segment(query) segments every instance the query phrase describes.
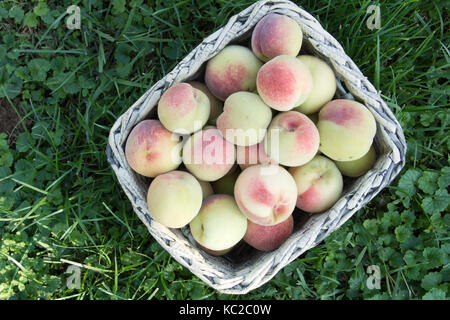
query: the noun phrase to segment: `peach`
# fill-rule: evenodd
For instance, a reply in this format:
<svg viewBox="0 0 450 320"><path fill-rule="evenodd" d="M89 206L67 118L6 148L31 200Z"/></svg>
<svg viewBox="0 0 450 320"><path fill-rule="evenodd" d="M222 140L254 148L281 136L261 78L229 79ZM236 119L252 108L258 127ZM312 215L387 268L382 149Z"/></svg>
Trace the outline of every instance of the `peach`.
<svg viewBox="0 0 450 320"><path fill-rule="evenodd" d="M213 95L209 90L205 84L197 81L190 81L189 84L193 86L195 88L201 91L209 98L210 104L210 113L209 118L207 123L211 125L216 125L216 120L218 116L222 113L223 107L223 102Z"/></svg>
<svg viewBox="0 0 450 320"><path fill-rule="evenodd" d="M336 78L334 73L330 66L323 60L314 56L306 55L296 57L306 65L311 73L313 81L313 88L307 99L297 107L294 110L307 114L318 112L321 107L332 99L336 91Z"/></svg>
<svg viewBox="0 0 450 320"><path fill-rule="evenodd" d="M290 168L289 171L296 183L298 191L297 207L305 212L314 213L322 212L332 207L341 195L343 187L343 177L333 161L323 156L317 156L306 164L302 166Z"/></svg>
<svg viewBox="0 0 450 320"><path fill-rule="evenodd" d="M256 76L262 64L249 48L238 45L229 45L223 49L215 56L207 62L205 74L205 81L206 85L213 95L223 101L234 92L243 91L253 91L256 86Z"/></svg>
<svg viewBox="0 0 450 320"><path fill-rule="evenodd" d="M336 165L342 174L346 176L355 178L363 175L369 171L373 166L376 160L376 154L375 150L372 145L368 152L362 157L358 159L350 161L335 161Z"/></svg>
<svg viewBox="0 0 450 320"><path fill-rule="evenodd" d="M153 179L149 187L147 195L147 202L149 211L152 217L158 222L167 227L174 228L180 228L190 223L199 212L202 205L202 189L197 179L189 173L182 171L172 171L167 173L161 174Z"/></svg>
<svg viewBox="0 0 450 320"><path fill-rule="evenodd" d="M198 131L204 126L208 119L210 114L210 103L208 97L201 91L193 87L187 83L179 83L171 87L164 92L161 97L158 104L157 111L158 117L162 124L170 131L181 134L189 134Z"/></svg>
<svg viewBox="0 0 450 320"><path fill-rule="evenodd" d="M127 161L131 168L139 174L149 177L154 177L159 174L174 170L181 164L181 149L180 136L176 135L169 131L157 120L143 120L136 125L131 131L127 139L125 147L125 153Z"/></svg>
<svg viewBox="0 0 450 320"><path fill-rule="evenodd" d="M247 168L240 174L235 184L234 195L237 203L242 212L246 215L248 219L255 223L266 226L271 226L280 223L289 217L295 208L297 196L297 188L294 180L287 170L277 165L256 165Z"/></svg>
<svg viewBox="0 0 450 320"><path fill-rule="evenodd" d="M276 162L270 158L269 158L264 149L264 142L249 146L237 146L236 155L237 163L240 167L242 171L243 170L250 166L258 164L276 164Z"/></svg>
<svg viewBox="0 0 450 320"><path fill-rule="evenodd" d="M263 140L268 126L272 117L272 113L270 107L265 104L258 95L250 92L241 91L232 94L225 100L223 112L217 119L217 127L226 140L239 146L247 146L257 144Z"/></svg>
<svg viewBox="0 0 450 320"><path fill-rule="evenodd" d="M318 112L314 113L308 114L305 115L313 122L317 129L318 117ZM316 154L317 155L321 154L320 150L318 150Z"/></svg>
<svg viewBox="0 0 450 320"><path fill-rule="evenodd" d="M207 181L214 181L219 179L229 172L235 163L235 146L224 139L217 128L207 128L191 135L183 147L183 162L187 169L196 177L200 180Z"/></svg>
<svg viewBox="0 0 450 320"><path fill-rule="evenodd" d="M213 182L212 181L212 186L215 193L218 194L223 194L234 195L234 189L235 183L241 171L237 170L233 172L229 171L225 176Z"/></svg>
<svg viewBox="0 0 450 320"><path fill-rule="evenodd" d="M251 41L251 46L254 53L258 58L264 61L267 61L279 55L289 55L294 57L298 55L302 45L302 31L298 23L290 17L278 14L268 14L257 23L252 34Z"/></svg>
<svg viewBox="0 0 450 320"><path fill-rule="evenodd" d="M211 195L215 194L214 193L213 189L210 183L206 181L198 180L202 189L203 200L204 199L205 199Z"/></svg>
<svg viewBox="0 0 450 320"><path fill-rule="evenodd" d="M210 250L217 251L226 250L231 248L244 238L247 227L247 219L237 205L233 197L229 195L218 194L211 196L204 200L198 215L190 222L190 231L195 240L202 246Z"/></svg>
<svg viewBox="0 0 450 320"><path fill-rule="evenodd" d="M199 242L195 241L197 246L201 249L209 254L213 255L214 256L220 256L225 254L232 250L234 247L234 246L230 248L222 250L212 250L205 247L200 244Z"/></svg>
<svg viewBox="0 0 450 320"><path fill-rule="evenodd" d="M305 115L296 111L283 112L274 117L268 129L264 142L265 151L271 159L282 165L288 166L292 167L302 165L310 161L316 154L319 148L320 140L319 131L311 120Z"/></svg>
<svg viewBox="0 0 450 320"><path fill-rule="evenodd" d="M294 57L286 55L281 55L272 59L262 66L258 72L256 81L258 92L264 102L275 110L282 111L288 111L304 102L309 96L313 88L313 79L311 73L306 65L298 59Z"/></svg>
<svg viewBox="0 0 450 320"><path fill-rule="evenodd" d="M276 249L281 246L292 233L294 224L292 214L287 219L275 225L271 226L264 226L251 222L253 221L248 220L247 230L243 238L246 243L258 250L263 251L271 251Z"/></svg>
<svg viewBox="0 0 450 320"><path fill-rule="evenodd" d="M374 117L370 111L362 104L353 100L337 99L329 102L323 106L319 113L319 120L317 125L320 136L320 150L323 154L336 161L347 161L359 159L365 155L369 150L376 132L376 122Z"/></svg>

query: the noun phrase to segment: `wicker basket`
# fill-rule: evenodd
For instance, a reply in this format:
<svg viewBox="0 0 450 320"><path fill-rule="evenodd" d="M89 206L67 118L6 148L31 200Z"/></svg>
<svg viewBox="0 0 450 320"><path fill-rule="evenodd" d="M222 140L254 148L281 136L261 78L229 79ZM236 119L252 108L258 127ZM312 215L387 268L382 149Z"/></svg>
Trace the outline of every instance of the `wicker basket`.
<svg viewBox="0 0 450 320"><path fill-rule="evenodd" d="M110 132L107 156L120 184L131 202L135 212L161 246L170 253L172 257L209 285L220 292L232 294L244 294L266 283L285 266L309 249L317 245L332 232L337 229L392 181L404 165L406 148L406 144L401 127L388 107L374 87L345 53L341 45L308 13L289 1L266 1L257 2L231 18L225 26L212 34L190 53L169 73L152 87L122 115L116 121ZM328 62L335 72L338 79L338 90L336 97L340 98L355 99L365 104L373 114L377 122L377 133L374 141L378 156L375 167L361 178L346 181L342 196L334 206L325 213L314 215L294 212L295 221L294 232L280 248L271 252L260 252L242 243L225 256L218 257L212 256L197 248L188 228L172 229L163 226L153 220L147 208L146 195L150 180L137 174L129 166L124 155L124 146L129 133L134 126L143 119L156 117L156 105L162 93L172 85L183 81L192 80L202 76L205 62L215 55L229 43L248 43L253 28L258 21L268 13L279 13L291 17L299 23L304 35L302 51L318 56Z"/></svg>

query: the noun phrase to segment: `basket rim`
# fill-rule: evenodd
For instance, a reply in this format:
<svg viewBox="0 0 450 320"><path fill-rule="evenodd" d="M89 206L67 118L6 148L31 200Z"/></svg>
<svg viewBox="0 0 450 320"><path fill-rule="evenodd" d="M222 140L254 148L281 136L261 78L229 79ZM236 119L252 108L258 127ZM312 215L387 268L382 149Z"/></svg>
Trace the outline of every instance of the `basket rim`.
<svg viewBox="0 0 450 320"><path fill-rule="evenodd" d="M406 143L401 126L378 92L346 53L342 47L320 24L315 18L292 2L285 0L262 0L255 3L230 18L226 25L214 32L206 38L184 58L167 74L149 89L130 107L118 117L110 131L106 152L108 160L115 173L120 185L132 203L133 209L152 235L172 257L209 285L221 292L236 294L246 293L266 283L280 270L303 253L319 243L344 223L358 210L368 202L395 178L405 164ZM340 216L338 210L330 210L320 216L314 216L308 220L311 228L320 225L313 240L303 244L292 243L283 247L284 253L279 261L273 252L266 253L274 259L267 259L252 272L248 270L238 270L229 274L218 269L207 259L188 241L179 238L181 233L158 226L151 218L146 208L136 195L145 191L136 184L131 184L133 172L127 165L123 152L124 136L127 136L132 127L148 114L146 107L153 103L152 109L162 93L174 83L187 80L197 70L189 69L189 62L203 60L200 65L211 58L201 52L207 47L211 47L217 52L237 37L229 37L229 32L235 28L244 26L249 29L243 33L248 32L262 17L271 12L280 12L287 13L300 23L304 35L317 54L324 57L331 65L337 77L344 82L351 95L361 99L374 115L377 122L377 136L381 134L391 148L384 161L379 166L379 170L365 180L359 179L359 185L373 192L361 201L366 194L358 193L357 187L345 202L346 207L351 202L351 207ZM188 252L186 248L191 245L195 251ZM195 269L202 263L207 264L200 269ZM252 26L244 25L251 20ZM121 139L115 139L122 133ZM382 172L382 176L375 174ZM344 199L343 195L338 202ZM330 219L325 219L331 215Z"/></svg>

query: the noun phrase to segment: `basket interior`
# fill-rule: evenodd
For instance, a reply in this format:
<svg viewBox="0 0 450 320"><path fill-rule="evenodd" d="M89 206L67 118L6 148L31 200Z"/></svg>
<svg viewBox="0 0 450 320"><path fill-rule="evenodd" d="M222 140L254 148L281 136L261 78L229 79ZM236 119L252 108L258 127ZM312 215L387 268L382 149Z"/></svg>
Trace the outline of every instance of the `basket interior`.
<svg viewBox="0 0 450 320"><path fill-rule="evenodd" d="M224 255L220 256L214 256L207 253L197 247L187 225L180 230L174 229L169 229L175 237L181 240L186 240L210 263L217 266L220 270L227 270L236 274L240 271L256 263L266 256L272 256L284 250L284 246L270 252L264 252L254 249L243 241L237 244L231 251ZM296 208L293 214L294 222L294 230L290 237L287 241L297 239L302 232L305 225L314 215L303 212ZM379 124L377 122L377 133L374 140L374 145L377 155L377 160L374 166L373 170L382 166L383 160L388 156L389 148L380 136ZM344 180L344 187L342 197L354 191L354 184L359 180L364 178L364 176L357 178L350 178L343 176ZM315 55L328 62L327 58L315 52L305 36L300 54ZM184 81L196 80L204 83L205 61L191 77L184 79ZM245 46L249 46L252 29L238 39L230 42L229 44L237 44ZM344 82L340 82L339 75L335 73L337 78L344 92L337 90L334 99L341 98L349 98L349 94L345 86ZM147 190L151 181L151 179L140 176L133 172L137 181L140 181L142 190ZM157 119L156 106L144 118L149 119ZM142 198L146 199L146 194L142 194ZM327 215L328 211L320 214L321 215Z"/></svg>

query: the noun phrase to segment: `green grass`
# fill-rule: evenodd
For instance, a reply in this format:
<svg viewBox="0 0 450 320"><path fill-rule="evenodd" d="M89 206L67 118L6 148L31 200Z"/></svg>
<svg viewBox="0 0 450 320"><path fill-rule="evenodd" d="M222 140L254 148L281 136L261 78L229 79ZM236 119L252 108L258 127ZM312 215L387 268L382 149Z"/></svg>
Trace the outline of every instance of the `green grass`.
<svg viewBox="0 0 450 320"><path fill-rule="evenodd" d="M366 8L375 1L298 1L343 45L346 52L381 93L403 127L408 145L405 168L393 183L322 243L287 266L270 282L245 296L228 296L211 289L174 260L153 239L133 212L106 159L105 151L110 127L126 109L208 35L223 25L233 15L250 5L253 1L151 1L147 5L138 0L6 1L0 2L0 102L4 107L13 109L19 120L13 127L14 133L21 132L14 143L14 135L0 135L0 299L450 299L448 187L450 180L449 153L449 21L445 1L381 1L381 30L368 30ZM66 7L77 3L82 9L82 30L68 30L64 25ZM81 265L81 289L67 289L65 270L74 262ZM369 290L366 285L369 265L379 265L381 273L381 289Z"/></svg>

